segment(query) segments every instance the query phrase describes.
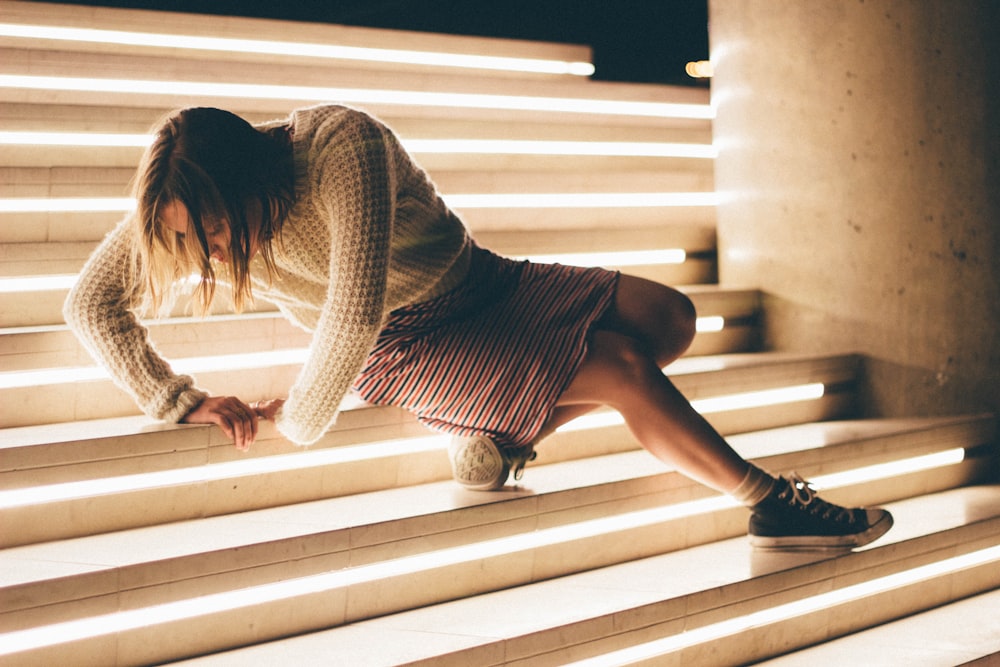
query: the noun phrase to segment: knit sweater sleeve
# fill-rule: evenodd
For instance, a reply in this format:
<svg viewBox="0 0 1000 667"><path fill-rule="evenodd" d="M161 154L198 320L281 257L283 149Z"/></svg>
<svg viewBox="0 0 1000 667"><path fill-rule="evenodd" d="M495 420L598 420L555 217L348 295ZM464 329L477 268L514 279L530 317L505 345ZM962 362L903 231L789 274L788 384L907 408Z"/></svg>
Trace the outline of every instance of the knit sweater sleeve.
<svg viewBox="0 0 1000 667"><path fill-rule="evenodd" d="M340 404L363 365L381 327L384 310L391 235L395 205L394 138L384 126L362 112L346 109L335 114L318 129L314 142L309 176L317 211L322 218L330 238L329 280L324 302L305 363L276 419L278 430L295 444L305 445L316 442L336 420Z"/></svg>
<svg viewBox="0 0 1000 667"><path fill-rule="evenodd" d="M194 381L190 376L175 374L167 362L158 354L149 340L148 331L138 320L125 298L130 280L134 279L130 274L130 237L129 220L123 220L104 240L86 263L64 304L63 313L66 322L93 357L106 368L117 385L128 393L148 416L176 423L206 397L206 393L194 387Z"/></svg>

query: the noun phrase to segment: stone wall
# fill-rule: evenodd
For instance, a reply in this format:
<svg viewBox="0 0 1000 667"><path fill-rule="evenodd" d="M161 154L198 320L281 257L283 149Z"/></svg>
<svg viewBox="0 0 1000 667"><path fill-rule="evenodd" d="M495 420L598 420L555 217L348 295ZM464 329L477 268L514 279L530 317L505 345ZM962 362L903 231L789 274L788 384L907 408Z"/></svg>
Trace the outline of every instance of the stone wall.
<svg viewBox="0 0 1000 667"><path fill-rule="evenodd" d="M855 351L869 358L868 412L889 417L1000 409L1000 113L997 27L1000 23L1000 3L984 0L710 0L710 41L715 74L712 84L717 147L716 185L724 200L719 211L720 279L725 286L757 286L766 292L766 344L776 350Z"/></svg>

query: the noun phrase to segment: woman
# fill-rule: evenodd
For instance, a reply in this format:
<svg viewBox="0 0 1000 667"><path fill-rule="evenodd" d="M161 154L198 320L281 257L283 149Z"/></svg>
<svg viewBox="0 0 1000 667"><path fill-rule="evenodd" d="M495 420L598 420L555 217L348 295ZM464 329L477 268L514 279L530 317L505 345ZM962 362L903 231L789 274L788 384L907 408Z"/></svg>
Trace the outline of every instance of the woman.
<svg viewBox="0 0 1000 667"><path fill-rule="evenodd" d="M279 432L296 444L313 444L335 421L341 400L352 387L369 403L402 405L428 426L454 435L449 453L457 481L472 489L502 488L512 467L516 478L541 435L596 406L606 404L619 411L640 443L657 457L716 490L729 493L753 509L749 532L757 546L776 548L854 547L874 540L892 526L885 510L846 509L821 501L800 478L776 478L743 460L686 401L659 369L682 354L696 331L693 304L680 292L652 282L604 270L515 262L479 248L390 130L369 115L345 106L328 105L295 111L288 120L253 126L229 112L206 108L183 109L161 123L134 180L136 211L113 231L88 262L64 309L68 324L149 416L170 421L217 424L243 450L253 443L260 419L274 419ZM201 276L195 291L202 311L211 305L219 275L230 285L237 310L261 294L313 336L307 360L287 397L249 405L235 396L209 396L189 376L175 375L150 344L133 311L142 303L158 311L169 305L176 286L193 273Z"/></svg>

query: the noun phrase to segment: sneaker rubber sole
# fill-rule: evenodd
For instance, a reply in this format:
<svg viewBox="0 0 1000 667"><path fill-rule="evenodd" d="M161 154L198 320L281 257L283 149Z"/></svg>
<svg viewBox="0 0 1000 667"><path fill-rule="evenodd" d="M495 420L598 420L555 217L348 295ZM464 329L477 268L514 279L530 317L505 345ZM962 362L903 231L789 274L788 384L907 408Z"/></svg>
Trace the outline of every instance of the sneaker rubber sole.
<svg viewBox="0 0 1000 667"><path fill-rule="evenodd" d="M449 453L454 479L464 487L471 490L484 491L498 490L506 484L510 470L509 465L494 442L488 438L478 436L469 438L461 437L453 437L449 448Z"/></svg>
<svg viewBox="0 0 1000 667"><path fill-rule="evenodd" d="M848 550L869 544L885 534L893 525L893 517L887 510L877 509L866 509L869 527L865 530L856 533L837 535L790 535L774 536L749 534L750 543L755 549L768 551L831 552Z"/></svg>

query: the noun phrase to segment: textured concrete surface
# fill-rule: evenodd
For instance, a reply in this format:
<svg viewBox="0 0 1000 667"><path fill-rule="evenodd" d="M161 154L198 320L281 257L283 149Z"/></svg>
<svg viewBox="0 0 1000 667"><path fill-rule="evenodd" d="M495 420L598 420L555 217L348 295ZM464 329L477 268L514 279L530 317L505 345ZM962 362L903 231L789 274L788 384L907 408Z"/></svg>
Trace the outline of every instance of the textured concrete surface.
<svg viewBox="0 0 1000 667"><path fill-rule="evenodd" d="M1000 23L1000 4L987 0L711 0L710 39L715 71L711 94L718 111L714 134L720 152L715 182L724 199L719 214L720 280L726 286L758 286L767 292L767 342L773 349L857 351L870 357L870 412L892 416L1000 409L1000 99L1000 52L994 30Z"/></svg>

